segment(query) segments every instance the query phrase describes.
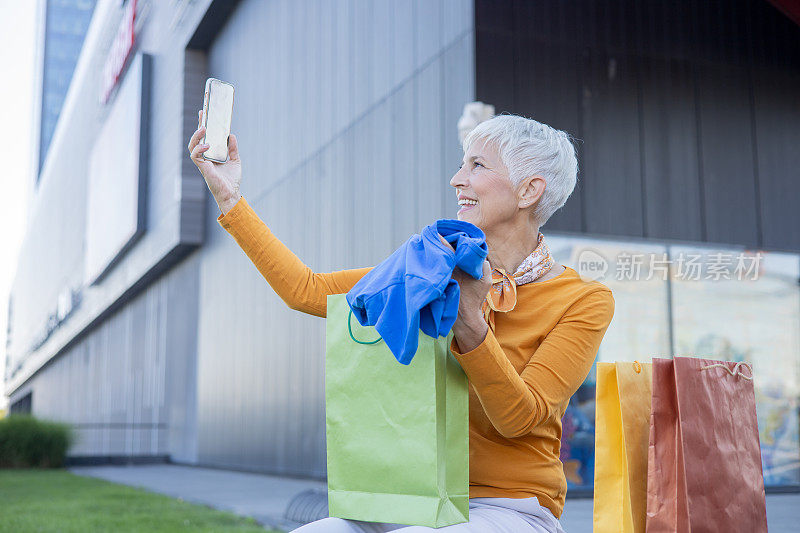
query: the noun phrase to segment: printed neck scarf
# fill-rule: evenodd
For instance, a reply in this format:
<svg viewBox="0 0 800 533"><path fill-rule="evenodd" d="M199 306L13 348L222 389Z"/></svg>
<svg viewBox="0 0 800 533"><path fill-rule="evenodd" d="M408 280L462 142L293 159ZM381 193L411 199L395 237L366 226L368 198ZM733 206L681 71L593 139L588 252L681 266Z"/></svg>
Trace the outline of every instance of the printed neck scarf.
<svg viewBox="0 0 800 533"><path fill-rule="evenodd" d="M520 264L515 273L511 276L501 268L492 268L492 286L482 305L484 317L490 327L494 332L494 312L509 312L515 308L517 296L516 286L533 282L549 272L554 264L554 260L541 232L539 232L537 245L534 251Z"/></svg>

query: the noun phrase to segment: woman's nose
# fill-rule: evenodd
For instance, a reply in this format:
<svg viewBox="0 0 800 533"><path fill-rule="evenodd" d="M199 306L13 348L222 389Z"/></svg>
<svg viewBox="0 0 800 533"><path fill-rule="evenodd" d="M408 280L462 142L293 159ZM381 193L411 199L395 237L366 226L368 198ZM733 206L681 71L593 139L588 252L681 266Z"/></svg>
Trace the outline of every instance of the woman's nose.
<svg viewBox="0 0 800 533"><path fill-rule="evenodd" d="M449 183L453 187L457 188L466 186L466 181L463 174L463 168L458 170L451 179Z"/></svg>

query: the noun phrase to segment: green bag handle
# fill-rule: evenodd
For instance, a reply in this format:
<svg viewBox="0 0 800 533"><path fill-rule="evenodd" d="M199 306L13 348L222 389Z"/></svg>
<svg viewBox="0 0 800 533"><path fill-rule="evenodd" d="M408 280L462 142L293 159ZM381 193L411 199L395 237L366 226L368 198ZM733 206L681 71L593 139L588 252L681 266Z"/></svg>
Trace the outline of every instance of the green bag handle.
<svg viewBox="0 0 800 533"><path fill-rule="evenodd" d="M372 345L376 344L383 339L379 337L376 341L361 341L355 338L353 334L351 322L353 314L352 308L351 310L350 308L348 318L348 328L349 334L352 340L359 344L366 345Z"/></svg>

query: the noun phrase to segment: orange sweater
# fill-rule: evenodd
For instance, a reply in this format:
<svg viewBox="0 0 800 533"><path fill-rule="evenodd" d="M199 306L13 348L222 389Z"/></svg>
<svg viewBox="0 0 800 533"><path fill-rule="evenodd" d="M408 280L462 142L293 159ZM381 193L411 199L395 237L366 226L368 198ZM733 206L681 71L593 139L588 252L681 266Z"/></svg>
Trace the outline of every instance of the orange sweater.
<svg viewBox="0 0 800 533"><path fill-rule="evenodd" d="M552 279L518 286L517 305L511 312L495 314L495 332L490 330L482 343L472 351L461 354L454 340L451 350L469 379L469 435L470 497L536 498L559 518L563 509L567 486L560 458L561 418L571 397L588 375L602 338L613 316L614 302L611 291L599 282L585 282L568 266L566 271ZM353 269L329 273L315 273L274 236L242 197L229 212L218 217L217 222L230 233L275 291L291 308L322 317L326 315L327 295L347 292L370 268Z"/></svg>

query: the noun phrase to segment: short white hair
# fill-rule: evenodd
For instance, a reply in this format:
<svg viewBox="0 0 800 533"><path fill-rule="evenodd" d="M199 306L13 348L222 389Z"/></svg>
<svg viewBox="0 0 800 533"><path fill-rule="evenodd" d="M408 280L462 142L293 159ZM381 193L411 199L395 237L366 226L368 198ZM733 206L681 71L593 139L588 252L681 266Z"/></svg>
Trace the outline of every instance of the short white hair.
<svg viewBox="0 0 800 533"><path fill-rule="evenodd" d="M546 183L546 188L534 209L534 218L541 227L552 214L564 205L574 189L577 181L578 163L571 136L567 133L537 121L520 116L503 114L478 124L464 139L462 144L465 154L473 143L480 139L493 142L499 151L502 160L509 172L509 177L514 187L519 186L525 178L536 175L542 176Z"/></svg>

